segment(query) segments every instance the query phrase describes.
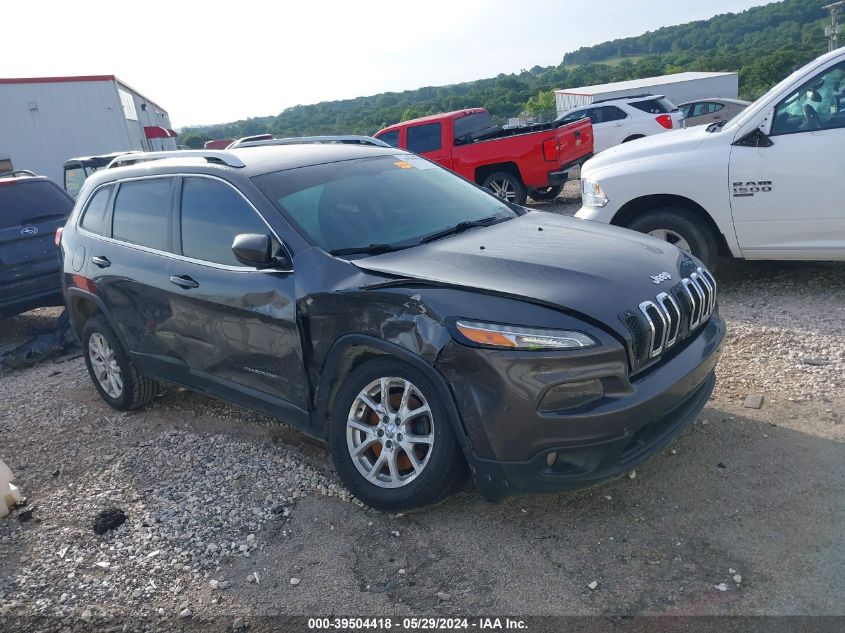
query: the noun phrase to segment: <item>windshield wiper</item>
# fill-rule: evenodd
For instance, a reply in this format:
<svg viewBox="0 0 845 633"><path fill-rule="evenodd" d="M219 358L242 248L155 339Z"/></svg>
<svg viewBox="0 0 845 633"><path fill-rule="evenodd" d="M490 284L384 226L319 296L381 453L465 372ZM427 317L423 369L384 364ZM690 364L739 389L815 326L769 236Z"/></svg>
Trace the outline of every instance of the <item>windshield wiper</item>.
<svg viewBox="0 0 845 633"><path fill-rule="evenodd" d="M382 243L369 244L371 245L337 249L329 251L329 255L371 254L385 253L400 250L406 247Z"/></svg>
<svg viewBox="0 0 845 633"><path fill-rule="evenodd" d="M461 233L471 228L484 226L488 226L504 219L496 216L489 217L471 221L463 221L453 226L428 235L422 238L418 244L428 243L444 237Z"/></svg>

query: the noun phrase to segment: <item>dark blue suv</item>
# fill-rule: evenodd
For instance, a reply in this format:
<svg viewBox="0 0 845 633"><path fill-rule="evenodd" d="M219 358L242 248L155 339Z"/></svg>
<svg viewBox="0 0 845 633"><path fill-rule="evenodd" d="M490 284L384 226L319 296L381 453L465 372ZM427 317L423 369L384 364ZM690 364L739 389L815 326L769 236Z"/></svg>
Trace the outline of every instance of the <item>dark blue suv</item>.
<svg viewBox="0 0 845 633"><path fill-rule="evenodd" d="M26 171L0 172L0 318L5 318L39 307L63 304L58 253L55 241L56 230L64 225L74 205L73 199L51 179Z"/></svg>

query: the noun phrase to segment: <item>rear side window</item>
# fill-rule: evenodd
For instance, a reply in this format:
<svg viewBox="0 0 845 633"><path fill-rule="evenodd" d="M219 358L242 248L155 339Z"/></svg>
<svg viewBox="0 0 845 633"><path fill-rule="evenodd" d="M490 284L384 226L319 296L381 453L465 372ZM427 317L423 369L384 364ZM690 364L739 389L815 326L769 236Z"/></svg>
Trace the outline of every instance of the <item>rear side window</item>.
<svg viewBox="0 0 845 633"><path fill-rule="evenodd" d="M188 177L183 180L181 206L182 251L185 256L204 261L231 266L244 266L233 257L232 244L236 235L244 233L270 234L269 228L238 192L228 185L216 180L205 178Z"/></svg>
<svg viewBox="0 0 845 633"><path fill-rule="evenodd" d="M478 112L459 118L454 121L454 134L456 139L490 129L493 125L491 115L487 112Z"/></svg>
<svg viewBox="0 0 845 633"><path fill-rule="evenodd" d="M671 112L678 111L678 109L672 102L665 98L658 99L650 99L628 103L630 106L647 113L654 114L663 114Z"/></svg>
<svg viewBox="0 0 845 633"><path fill-rule="evenodd" d="M81 227L93 233L101 235L105 234L106 230L105 222L108 203L112 188L110 185L97 190L88 203L81 222Z"/></svg>
<svg viewBox="0 0 845 633"><path fill-rule="evenodd" d="M412 152L420 154L441 149L441 123L432 123L407 128L407 149Z"/></svg>
<svg viewBox="0 0 845 633"><path fill-rule="evenodd" d="M113 208L113 238L163 251L168 251L170 198L171 194L172 178L155 178L144 180L124 182L119 187Z"/></svg>
<svg viewBox="0 0 845 633"><path fill-rule="evenodd" d="M69 215L74 203L61 189L50 181L20 179L22 180L0 180L0 228L22 227L48 221L63 219Z"/></svg>
<svg viewBox="0 0 845 633"><path fill-rule="evenodd" d="M599 108L596 108L594 112L598 114L600 119L598 122L610 122L627 118L627 114L619 108L615 106L604 106Z"/></svg>
<svg viewBox="0 0 845 633"><path fill-rule="evenodd" d="M703 102L695 104L691 116L695 117L697 116L701 116L717 112L723 108L723 104L712 102Z"/></svg>
<svg viewBox="0 0 845 633"><path fill-rule="evenodd" d="M394 147L399 147L399 130L394 130L381 135L377 138L382 141Z"/></svg>

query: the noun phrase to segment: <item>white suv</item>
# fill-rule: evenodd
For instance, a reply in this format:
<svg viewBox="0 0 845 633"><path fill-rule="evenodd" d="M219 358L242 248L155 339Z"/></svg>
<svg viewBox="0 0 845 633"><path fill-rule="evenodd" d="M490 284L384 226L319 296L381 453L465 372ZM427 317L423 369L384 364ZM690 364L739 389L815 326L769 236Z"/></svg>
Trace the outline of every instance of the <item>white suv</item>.
<svg viewBox="0 0 845 633"><path fill-rule="evenodd" d="M597 101L568 111L556 120L566 124L589 116L593 126L594 136L594 153L598 153L622 143L684 127L684 117L680 109L662 95L638 95Z"/></svg>
<svg viewBox="0 0 845 633"><path fill-rule="evenodd" d="M692 253L711 266L719 253L747 259L845 260L845 64L845 47L817 58L792 74L727 123L695 127L612 149L588 161L582 168L582 206L575 217L626 227L656 236Z"/></svg>

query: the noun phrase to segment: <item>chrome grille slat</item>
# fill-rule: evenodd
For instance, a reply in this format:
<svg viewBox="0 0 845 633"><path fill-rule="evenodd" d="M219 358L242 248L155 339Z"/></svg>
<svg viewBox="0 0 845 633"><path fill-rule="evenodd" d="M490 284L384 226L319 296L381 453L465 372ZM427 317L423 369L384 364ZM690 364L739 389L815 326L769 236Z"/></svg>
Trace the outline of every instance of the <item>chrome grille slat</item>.
<svg viewBox="0 0 845 633"><path fill-rule="evenodd" d="M680 331L680 321L682 314L680 308L675 300L670 294L664 292L657 295L657 303L663 310L667 317L668 326L667 328L664 348L669 348L676 342ZM674 313L670 313L670 311L667 307L667 301L674 311Z"/></svg>
<svg viewBox="0 0 845 633"><path fill-rule="evenodd" d="M635 337L634 349L635 353L634 366L641 366L665 352L682 339L687 337L708 320L716 308L716 283L711 273L699 266L696 271L691 273L668 291L657 294L654 300L646 300L639 304L639 313L645 320L645 324L630 311L625 313L626 324Z"/></svg>
<svg viewBox="0 0 845 633"><path fill-rule="evenodd" d="M684 278L681 283L685 290L691 303L692 308L690 313L689 322L689 330L691 331L697 327L700 323L702 302L698 291L695 287L690 279ZM691 288L695 289L694 293Z"/></svg>

